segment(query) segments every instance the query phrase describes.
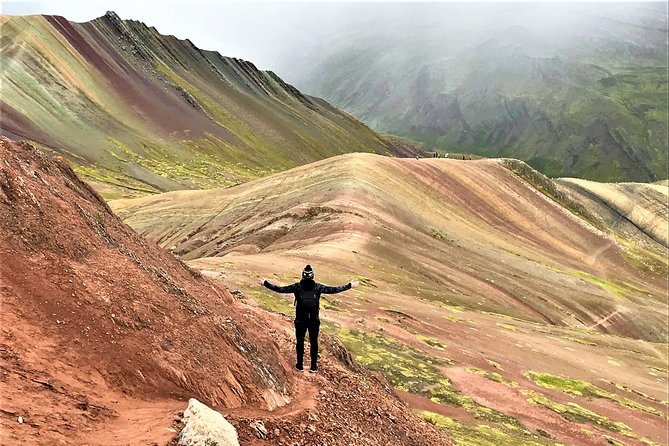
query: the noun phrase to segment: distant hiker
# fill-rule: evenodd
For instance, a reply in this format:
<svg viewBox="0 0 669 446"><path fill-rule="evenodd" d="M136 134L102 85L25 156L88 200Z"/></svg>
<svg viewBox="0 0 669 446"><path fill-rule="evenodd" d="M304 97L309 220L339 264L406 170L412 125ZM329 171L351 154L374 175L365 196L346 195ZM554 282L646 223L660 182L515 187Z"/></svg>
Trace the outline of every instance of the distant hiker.
<svg viewBox="0 0 669 446"><path fill-rule="evenodd" d="M466 159L464 154L463 156L462 154L462 160L465 160Z"/></svg>
<svg viewBox="0 0 669 446"><path fill-rule="evenodd" d="M296 337L296 348L297 360L295 367L299 372L303 370L304 344L306 332L309 332L311 366L310 372L317 373L318 345L318 337L320 324L319 313L320 294L336 294L350 289L359 285L359 281L352 281L345 285L335 287L323 285L314 281L314 271L310 265L306 265L302 273L302 278L299 282L286 286L280 286L272 284L266 279L261 280L262 286L279 293L293 293L295 297L294 303L296 307L296 317L294 322Z"/></svg>

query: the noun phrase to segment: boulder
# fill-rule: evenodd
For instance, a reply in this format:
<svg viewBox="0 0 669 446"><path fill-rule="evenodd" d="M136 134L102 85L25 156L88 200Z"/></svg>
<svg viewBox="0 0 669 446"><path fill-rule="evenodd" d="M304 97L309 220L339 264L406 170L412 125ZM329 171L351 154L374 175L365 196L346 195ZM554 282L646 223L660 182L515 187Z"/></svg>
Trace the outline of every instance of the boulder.
<svg viewBox="0 0 669 446"><path fill-rule="evenodd" d="M180 434L178 440L178 445L183 446L239 446L237 431L222 415L192 397L184 414L182 420L185 425Z"/></svg>

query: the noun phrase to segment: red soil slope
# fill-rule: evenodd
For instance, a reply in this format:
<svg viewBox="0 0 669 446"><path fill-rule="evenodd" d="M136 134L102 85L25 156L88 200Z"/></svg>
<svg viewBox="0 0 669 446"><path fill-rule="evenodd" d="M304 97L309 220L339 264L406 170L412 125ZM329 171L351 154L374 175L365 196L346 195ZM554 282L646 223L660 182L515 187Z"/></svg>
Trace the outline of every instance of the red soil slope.
<svg viewBox="0 0 669 446"><path fill-rule="evenodd" d="M273 428L270 444L301 437L328 444L353 444L362 430L369 426L369 444L448 444L448 440L409 413L398 399L384 391L383 381L364 373L351 371L325 351L322 375L309 381L291 371L290 324L233 299L231 295L122 223L91 188L78 179L65 162L49 159L27 144L15 144L2 137L0 146L0 293L2 312L0 335L0 444L167 444L176 434L174 419L188 397L197 398L224 411L239 428L241 438L252 438L246 419L263 420Z"/></svg>

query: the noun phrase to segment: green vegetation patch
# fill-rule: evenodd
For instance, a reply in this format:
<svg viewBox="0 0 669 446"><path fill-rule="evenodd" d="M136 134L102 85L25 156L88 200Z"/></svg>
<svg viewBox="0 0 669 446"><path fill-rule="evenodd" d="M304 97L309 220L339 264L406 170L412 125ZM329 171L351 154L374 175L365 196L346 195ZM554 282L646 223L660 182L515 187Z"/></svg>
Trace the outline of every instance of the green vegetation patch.
<svg viewBox="0 0 669 446"><path fill-rule="evenodd" d="M572 337L567 337L567 339L580 344L591 346L597 346L598 344L594 342L589 341L584 339Z"/></svg>
<svg viewBox="0 0 669 446"><path fill-rule="evenodd" d="M84 165L72 164L72 168L78 176L85 180L106 184L116 192L105 192L100 194L106 199L113 199L125 197L139 197L160 192L160 190L147 184L117 172L95 165Z"/></svg>
<svg viewBox="0 0 669 446"><path fill-rule="evenodd" d="M435 338L421 335L419 334L417 338L432 347L439 350L445 350L447 346L442 343L442 342Z"/></svg>
<svg viewBox="0 0 669 446"><path fill-rule="evenodd" d="M335 336L339 331L341 329L341 325L336 322L330 321L326 319L321 319L321 330Z"/></svg>
<svg viewBox="0 0 669 446"><path fill-rule="evenodd" d="M321 308L328 310L335 311L342 311L343 309L341 302L334 300L328 300L323 298L320 300L320 304Z"/></svg>
<svg viewBox="0 0 669 446"><path fill-rule="evenodd" d="M369 369L382 373L395 389L426 397L436 403L461 407L473 413L475 418L502 425L520 428L520 424L517 419L492 409L481 406L465 395L452 388L450 381L439 372L439 366L449 365L451 361L445 358L430 357L425 353L393 339L389 339L382 336L357 330L342 329L337 332L337 336L351 353L355 359Z"/></svg>
<svg viewBox="0 0 669 446"><path fill-rule="evenodd" d="M615 386L617 389L631 393L656 403L663 403L660 400L628 386L623 384L615 383L611 381L604 379L599 379L608 384Z"/></svg>
<svg viewBox="0 0 669 446"><path fill-rule="evenodd" d="M236 163L222 159L221 154L230 151L229 144L211 135L199 140L184 140L179 143L174 143L170 146L164 146L151 141L144 141L140 143L141 154L133 150L120 141L112 138L108 138L117 150L112 154L121 161L137 164L163 177L182 184L198 188L227 187L250 179L254 179L265 175L270 172L260 169L252 169Z"/></svg>
<svg viewBox="0 0 669 446"><path fill-rule="evenodd" d="M599 388L588 382L580 380L566 378L561 376L530 371L525 375L537 384L545 388L561 391L570 395L579 396L609 398L609 393Z"/></svg>
<svg viewBox="0 0 669 446"><path fill-rule="evenodd" d="M659 277L666 277L669 273L669 264L664 254L650 251L639 246L627 240L619 239L618 243L626 248L620 252L622 257L629 265L638 270L643 272L652 274Z"/></svg>
<svg viewBox="0 0 669 446"><path fill-rule="evenodd" d="M542 394L531 391L523 391L522 393L527 396L530 403L541 405L559 414L569 421L580 423L586 423L600 426L614 432L624 433L625 432L631 432L631 428L622 422L617 422L580 406L572 401L565 404L557 402Z"/></svg>
<svg viewBox="0 0 669 446"><path fill-rule="evenodd" d="M466 312L466 308L461 306L456 305L452 305L439 302L441 307L446 309L451 312L457 314Z"/></svg>
<svg viewBox="0 0 669 446"><path fill-rule="evenodd" d="M559 414L566 419L573 422L592 424L620 434L630 438L637 439L651 445L656 444L648 439L641 437L632 431L630 427L621 422L615 421L587 409L573 402L569 402L565 404L557 402L542 394L532 391L522 391L523 394L529 397L528 401L534 404L541 405Z"/></svg>
<svg viewBox="0 0 669 446"><path fill-rule="evenodd" d="M517 387L520 385L513 381L509 380L505 378L497 372L491 372L476 368L467 368L466 370L470 373L482 376L489 380L497 382L506 385L510 387Z"/></svg>
<svg viewBox="0 0 669 446"><path fill-rule="evenodd" d="M616 296L623 297L629 292L632 287L626 284L610 280L606 280L590 274L583 272L578 272L578 275L583 279L591 283L596 285L600 288L608 293Z"/></svg>
<svg viewBox="0 0 669 446"><path fill-rule="evenodd" d="M497 326L504 329L509 331L516 332L518 331L518 328L515 326L510 324L500 323L496 323L496 327Z"/></svg>
<svg viewBox="0 0 669 446"><path fill-rule="evenodd" d="M450 403L454 405L465 407L474 407L473 401L451 389L451 384L449 380L443 377L437 367L451 363L448 359L430 357L425 353L393 339L357 330L341 329L337 335L343 343L352 353L358 362L371 369L382 373L396 389L424 396L431 399Z"/></svg>
<svg viewBox="0 0 669 446"><path fill-rule="evenodd" d="M261 308L267 311L290 316L294 313L294 308L290 301L274 294L262 291L253 291L252 296Z"/></svg>
<svg viewBox="0 0 669 446"><path fill-rule="evenodd" d="M607 442L613 446L626 446L625 444L609 436L604 436L604 437L607 441Z"/></svg>
<svg viewBox="0 0 669 446"><path fill-rule="evenodd" d="M537 384L545 388L557 390L570 395L591 398L599 398L612 400L625 407L660 416L664 415L658 410L600 388L591 383L582 380L572 379L552 374L529 371L525 375Z"/></svg>
<svg viewBox="0 0 669 446"><path fill-rule="evenodd" d="M458 446L542 446L556 443L541 438L537 435L533 435L529 431L511 426L502 428L494 427L485 424L471 425L467 425L459 422L448 417L424 410L420 415L422 419L431 424L446 431Z"/></svg>
<svg viewBox="0 0 669 446"><path fill-rule="evenodd" d="M620 367L622 364L614 358L608 357L607 359L607 363L613 366Z"/></svg>

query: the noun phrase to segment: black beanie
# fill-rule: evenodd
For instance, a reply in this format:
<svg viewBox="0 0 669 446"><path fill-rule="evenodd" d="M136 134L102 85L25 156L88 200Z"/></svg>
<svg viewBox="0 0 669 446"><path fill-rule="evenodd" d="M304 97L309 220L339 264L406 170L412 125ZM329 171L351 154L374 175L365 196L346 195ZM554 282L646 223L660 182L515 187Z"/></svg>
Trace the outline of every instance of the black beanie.
<svg viewBox="0 0 669 446"><path fill-rule="evenodd" d="M314 277L314 273L312 268L311 265L306 265L302 273L302 278L305 279L313 279Z"/></svg>

